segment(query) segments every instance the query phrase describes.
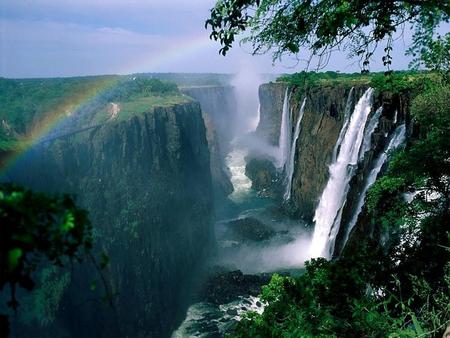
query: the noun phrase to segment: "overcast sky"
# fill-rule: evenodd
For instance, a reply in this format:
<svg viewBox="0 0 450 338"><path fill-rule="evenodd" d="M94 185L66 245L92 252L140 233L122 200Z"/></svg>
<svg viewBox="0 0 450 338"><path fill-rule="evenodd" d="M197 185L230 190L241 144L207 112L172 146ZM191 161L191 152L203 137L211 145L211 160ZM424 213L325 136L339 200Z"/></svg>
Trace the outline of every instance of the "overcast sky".
<svg viewBox="0 0 450 338"><path fill-rule="evenodd" d="M294 62L288 59L273 66L270 55L260 56L252 56L248 53L249 49L237 46L225 57L218 55L219 44L208 39L208 32L204 28L204 23L215 0L0 0L0 76L9 77L40 77L109 74L127 74L135 72L218 72L225 73L236 72L243 67L251 67L260 72L288 73L302 70L304 65L300 64L293 68ZM346 60L345 55L336 52L328 66L328 70L338 70L344 72L359 72L358 65ZM405 42L401 39L396 42L394 69L405 69L409 61L402 56L405 48ZM371 70L383 70L382 65L374 63Z"/></svg>

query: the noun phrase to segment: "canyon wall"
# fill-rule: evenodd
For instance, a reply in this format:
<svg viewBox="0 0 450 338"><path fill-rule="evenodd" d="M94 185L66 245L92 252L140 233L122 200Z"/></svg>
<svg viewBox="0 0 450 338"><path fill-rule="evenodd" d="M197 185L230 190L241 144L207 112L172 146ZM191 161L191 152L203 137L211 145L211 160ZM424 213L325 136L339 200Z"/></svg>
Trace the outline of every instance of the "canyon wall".
<svg viewBox="0 0 450 338"><path fill-rule="evenodd" d="M334 85L321 85L308 88L307 92L296 86L289 87L291 126L295 126L303 100L306 99L299 137L295 149L291 196L288 201L283 201L283 206L286 212L295 218L301 218L309 223L313 222L314 213L329 178L329 165L331 164L333 151L343 125L346 106L352 113L357 102L369 85L364 83L352 85L348 82ZM408 97L377 92L373 98L373 103L369 118L373 115L378 108L383 107L378 125L371 137L371 147L357 166L355 175L350 182L350 187L345 204L342 207L342 219L335 245L334 256L339 255L343 249L348 224L356 207L363 185L374 165L374 161L385 148L396 126L406 122L409 130L408 111ZM271 83L260 86L261 117L257 132L264 141L277 146L280 133L281 115L287 83ZM285 183L285 169L281 168L276 173L272 164L267 159L253 158L249 155L247 171L254 182L253 187L261 193L269 191L282 202ZM367 235L381 236L380 232L366 221L363 214L352 232L353 239Z"/></svg>
<svg viewBox="0 0 450 338"><path fill-rule="evenodd" d="M186 87L181 89L182 92L196 100L200 103L203 117L205 123L211 159L211 170L214 195L217 203L223 203L227 196L233 192L233 187L224 160L229 150L229 146L234 136L233 131L233 125L238 122L236 98L232 86L199 86L197 87Z"/></svg>
<svg viewBox="0 0 450 338"><path fill-rule="evenodd" d="M64 296L59 316L51 329L56 335L84 337L106 337L119 336L142 337L163 337L168 335L183 317L188 303L188 294L196 269L214 247L212 184L209 153L205 127L199 104L194 101L165 108L158 108L123 121L112 121L89 130L59 138L34 147L5 175L10 180L45 192L62 192L75 194L79 205L87 209L94 228L95 248L105 250L110 257L111 264L105 273L109 285L116 294L113 300L114 308L110 309L100 301L101 291L90 292L90 283L99 277L89 265L76 266L69 289ZM33 334L39 333L39 328L33 328Z"/></svg>

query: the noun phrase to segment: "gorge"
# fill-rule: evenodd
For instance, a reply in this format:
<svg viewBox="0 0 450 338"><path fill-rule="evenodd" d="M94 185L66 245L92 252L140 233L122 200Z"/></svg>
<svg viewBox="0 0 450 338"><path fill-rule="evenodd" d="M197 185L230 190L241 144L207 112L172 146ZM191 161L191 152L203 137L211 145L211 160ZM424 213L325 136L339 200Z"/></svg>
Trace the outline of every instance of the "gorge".
<svg viewBox="0 0 450 338"><path fill-rule="evenodd" d="M248 310L263 312L263 305L257 296L261 285L268 282L267 274L278 272L295 275L302 274L304 261L313 257L337 258L347 246L362 234L381 238L381 229L372 228L363 218L365 195L382 171L392 150L401 146L410 133L407 98L373 90L368 82L339 83L308 88L282 81L260 84L256 82L244 92L233 82L224 85L182 86L174 102L162 105L147 103L147 96L109 97L96 108L80 110L65 120L64 126L28 149L17 161L3 172L2 180L16 182L39 191L76 194L80 205L87 209L95 230L96 245L109 254L110 262L106 274L109 286L115 292L113 309L88 301L93 297L102 297L98 289L87 298L83 291L90 289L89 283L97 278L93 268L82 264L71 272L71 280L58 302L57 312L49 323L38 328L42 334L51 331L63 336L110 336L114 333L133 336L176 337L225 335ZM225 291L213 303L204 293L211 290L205 284L215 276L221 276ZM23 324L22 332L31 332L37 319L33 317ZM103 108L106 103L114 105L114 115ZM119 89L137 79L133 77L118 85Z"/></svg>

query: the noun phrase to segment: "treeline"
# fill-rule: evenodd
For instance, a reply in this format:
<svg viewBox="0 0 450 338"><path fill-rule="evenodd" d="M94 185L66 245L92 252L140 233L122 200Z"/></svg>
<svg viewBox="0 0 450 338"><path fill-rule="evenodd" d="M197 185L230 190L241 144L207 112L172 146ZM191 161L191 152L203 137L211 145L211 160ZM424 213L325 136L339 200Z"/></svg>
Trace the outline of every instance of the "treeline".
<svg viewBox="0 0 450 338"><path fill-rule="evenodd" d="M69 114L80 119L91 113L106 103L113 101L124 101L145 96L162 96L179 94L177 84L150 78L122 76L95 76L92 77L54 78L48 79L10 79L0 78L0 148L4 149L14 144L14 140L28 132L39 121L51 114Z"/></svg>

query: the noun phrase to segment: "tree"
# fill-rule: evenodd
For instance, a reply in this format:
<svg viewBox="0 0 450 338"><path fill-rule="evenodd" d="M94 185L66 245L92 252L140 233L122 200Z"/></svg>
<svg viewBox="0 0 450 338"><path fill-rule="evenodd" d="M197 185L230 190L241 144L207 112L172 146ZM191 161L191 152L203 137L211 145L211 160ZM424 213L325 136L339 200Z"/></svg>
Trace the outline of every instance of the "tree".
<svg viewBox="0 0 450 338"><path fill-rule="evenodd" d="M49 263L54 266L62 266L70 260L82 261L85 253L89 253L92 247L92 227L87 217L87 212L78 208L72 198L68 195L52 197L14 185L2 184L0 188L0 292L8 285L11 291L11 298L7 305L15 311L19 304L16 298L16 288L21 287L29 291L33 289L35 284L33 274L38 269L42 263ZM8 316L0 314L0 337L8 336Z"/></svg>
<svg viewBox="0 0 450 338"><path fill-rule="evenodd" d="M359 57L366 71L375 50L382 44L384 49L383 63L389 70L394 33L408 25L414 30L413 41L410 52L420 54L423 46L429 43L441 21L449 22L450 16L450 5L449 1L433 0L426 1L418 0L381 0L373 1L357 0L353 1L337 0L218 0L205 24L206 29L209 25L212 31L209 37L221 43L220 53L224 55L228 52L239 33L249 30L249 34L242 41L252 44L253 54L272 52L274 61L286 54L299 54L307 50L319 58L318 67L326 65L332 51L338 48L347 51L349 55Z"/></svg>

